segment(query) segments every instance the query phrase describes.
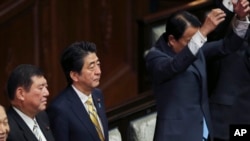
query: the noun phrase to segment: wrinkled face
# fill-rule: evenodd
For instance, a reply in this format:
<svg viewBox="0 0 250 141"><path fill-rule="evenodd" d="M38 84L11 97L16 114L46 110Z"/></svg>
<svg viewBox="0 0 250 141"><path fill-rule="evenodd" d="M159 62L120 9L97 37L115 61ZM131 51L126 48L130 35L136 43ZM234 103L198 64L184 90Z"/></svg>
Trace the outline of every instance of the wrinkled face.
<svg viewBox="0 0 250 141"><path fill-rule="evenodd" d="M83 57L84 64L82 68L81 73L74 73L74 74L73 78L72 76L70 77L74 80L73 84L78 86L76 87L81 90L83 92L87 92L93 91L91 90L99 85L99 83L101 75L100 62L96 54L97 53L89 53L84 59Z"/></svg>
<svg viewBox="0 0 250 141"><path fill-rule="evenodd" d="M31 114L37 114L37 113L46 109L47 99L48 95L49 97L49 92L47 88L48 86L46 79L42 76L34 76L31 78L33 82L31 86L29 91L27 91L21 88L19 89L20 91L23 104L23 108L24 106L26 111L27 112Z"/></svg>
<svg viewBox="0 0 250 141"><path fill-rule="evenodd" d="M198 28L193 27L189 26L190 27L187 27L181 38L178 40L176 40L172 37L173 38L169 38L169 42L170 44L173 48L176 53L178 53L185 48L191 39L194 34L198 31Z"/></svg>
<svg viewBox="0 0 250 141"><path fill-rule="evenodd" d="M8 134L10 130L7 117L4 109L1 105L0 107L0 141L6 141Z"/></svg>

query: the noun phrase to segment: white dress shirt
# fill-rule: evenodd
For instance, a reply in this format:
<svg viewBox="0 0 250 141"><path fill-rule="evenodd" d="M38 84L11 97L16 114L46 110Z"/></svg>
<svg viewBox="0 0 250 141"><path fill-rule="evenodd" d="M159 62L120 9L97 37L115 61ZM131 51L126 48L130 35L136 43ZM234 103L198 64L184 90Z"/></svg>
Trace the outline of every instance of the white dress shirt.
<svg viewBox="0 0 250 141"><path fill-rule="evenodd" d="M28 116L22 112L18 109L14 107L13 108L24 121L28 127L29 127L32 132L33 132L33 128L35 124L34 123L34 119L36 122L36 119L35 118L33 119ZM37 123L38 127L38 130L40 137L41 135L42 141L47 141L38 124Z"/></svg>
<svg viewBox="0 0 250 141"><path fill-rule="evenodd" d="M88 110L88 104L87 106L86 102L88 99L88 97L92 97L92 94L91 94L88 96L80 91L75 87L72 85L71 84L72 87L79 97L87 112ZM97 118L100 125L101 125L101 129L104 136L104 134L103 127L101 121L99 117L99 114ZM96 108L94 104L93 106L96 111Z"/></svg>

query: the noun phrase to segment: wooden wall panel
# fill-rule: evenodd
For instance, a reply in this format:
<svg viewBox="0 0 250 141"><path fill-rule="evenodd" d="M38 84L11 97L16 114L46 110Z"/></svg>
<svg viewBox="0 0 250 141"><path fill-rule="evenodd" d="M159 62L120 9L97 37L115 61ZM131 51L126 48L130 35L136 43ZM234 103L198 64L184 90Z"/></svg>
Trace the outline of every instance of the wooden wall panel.
<svg viewBox="0 0 250 141"><path fill-rule="evenodd" d="M136 71L133 63L135 59L135 53L134 55L135 50L133 42L133 33L131 9L130 8L131 4L130 1L119 1L114 0L106 2L106 8L104 7L105 11L102 17L100 17L103 22L103 26L98 27L103 27L102 32L103 39L102 44L104 48L103 48L101 56L100 56L104 63L103 70L103 75L101 83L101 87L107 96L106 100L109 108L111 104L116 105L120 103L123 103L131 99L137 95L137 82ZM101 13L102 11L98 11Z"/></svg>
<svg viewBox="0 0 250 141"><path fill-rule="evenodd" d="M53 1L49 0L41 0L37 2L38 8L37 17L38 27L39 37L40 53L39 64L44 70L48 81L49 87L48 87L50 94L48 101L50 102L56 95L58 92L62 87L62 85L66 85L65 79L63 74L60 68L59 62L59 58L60 54L57 44L58 37L56 21L58 20L54 14L55 9Z"/></svg>
<svg viewBox="0 0 250 141"><path fill-rule="evenodd" d="M95 42L98 48L98 55L101 61L102 75L101 83L100 87L104 93L107 109L123 104L137 97L138 96L137 59L137 22L138 16L142 15L147 12L148 3L142 0L138 1L129 0L125 1L109 0L76 0L72 1L68 0L5 0L0 2L0 44L2 51L0 54L1 58L0 63L0 77L1 93L5 93L5 86L8 74L15 66L21 63L29 63L39 65L45 72L48 80L50 93L49 102L66 86L66 81L60 66L59 61L60 55L63 49L73 42L85 40ZM5 95L0 95L0 103L4 105L9 105Z"/></svg>
<svg viewBox="0 0 250 141"><path fill-rule="evenodd" d="M32 2L28 1L14 1L16 2L6 0L2 5L8 4L6 5L10 7L1 7L0 30L0 45L1 49L0 70L0 84L1 94L0 103L4 105L8 105L8 101L6 95L5 87L6 87L7 76L8 76L10 71L18 64L22 63L26 63L37 64L38 62L37 56L38 56L37 52L38 46L35 46L34 38L38 35L34 32L34 6Z"/></svg>
<svg viewBox="0 0 250 141"><path fill-rule="evenodd" d="M98 55L101 61L102 75L101 83L100 87L103 91L105 96L105 102L108 108L116 106L129 100L138 95L137 90L137 77L135 67L135 40L133 34L134 30L132 26L132 15L130 9L131 4L130 1L102 0L77 0L73 3L68 1L58 1L53 5L55 10L54 18L56 19L55 24L57 27L53 30L57 31L58 39L54 40L59 53L65 47L75 41L88 40L96 43L98 50ZM62 84L60 88L64 87Z"/></svg>

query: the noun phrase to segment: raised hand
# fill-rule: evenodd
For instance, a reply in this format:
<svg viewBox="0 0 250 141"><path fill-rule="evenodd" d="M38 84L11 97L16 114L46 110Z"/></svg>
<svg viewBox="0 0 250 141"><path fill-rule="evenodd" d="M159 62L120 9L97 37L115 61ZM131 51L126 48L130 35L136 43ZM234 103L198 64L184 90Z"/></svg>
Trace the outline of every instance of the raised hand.
<svg viewBox="0 0 250 141"><path fill-rule="evenodd" d="M206 37L209 33L213 31L221 22L225 20L225 17L226 15L223 10L222 10L218 8L214 9L212 9L208 14L203 24L200 29L201 34Z"/></svg>
<svg viewBox="0 0 250 141"><path fill-rule="evenodd" d="M237 18L241 19L239 20L245 19L245 17L249 14L250 10L249 4L248 0L232 0L233 8L234 6L234 11L237 15Z"/></svg>

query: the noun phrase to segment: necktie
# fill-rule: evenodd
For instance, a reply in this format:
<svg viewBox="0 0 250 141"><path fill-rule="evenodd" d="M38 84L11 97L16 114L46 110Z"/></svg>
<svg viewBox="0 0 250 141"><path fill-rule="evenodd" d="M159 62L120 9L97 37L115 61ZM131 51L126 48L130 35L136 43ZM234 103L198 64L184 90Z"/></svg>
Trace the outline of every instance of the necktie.
<svg viewBox="0 0 250 141"><path fill-rule="evenodd" d="M40 136L37 122L34 120L33 132L36 137L37 137L38 141L42 141L42 137Z"/></svg>
<svg viewBox="0 0 250 141"><path fill-rule="evenodd" d="M206 140L207 140L209 132L208 129L205 118L203 116L203 141Z"/></svg>
<svg viewBox="0 0 250 141"><path fill-rule="evenodd" d="M100 140L103 141L104 141L104 136L103 136L101 128L99 122L98 123L97 113L93 106L93 102L92 97L89 97L87 101L86 102L87 106L88 104L88 110L90 118L93 124L94 124L99 136Z"/></svg>

